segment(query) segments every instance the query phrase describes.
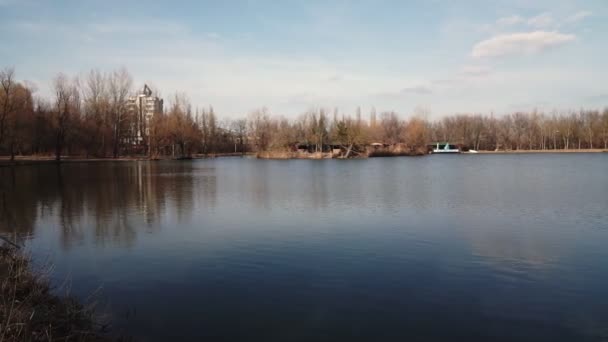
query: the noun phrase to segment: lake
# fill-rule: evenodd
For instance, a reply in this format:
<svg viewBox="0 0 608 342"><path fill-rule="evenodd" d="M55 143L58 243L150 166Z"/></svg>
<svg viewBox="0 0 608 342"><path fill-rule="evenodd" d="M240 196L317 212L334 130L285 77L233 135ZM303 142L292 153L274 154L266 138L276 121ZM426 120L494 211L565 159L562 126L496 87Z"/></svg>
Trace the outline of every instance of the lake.
<svg viewBox="0 0 608 342"><path fill-rule="evenodd" d="M187 340L326 341L464 340L469 341L608 341L608 153L587 154L445 155L357 160L258 160L250 158L224 158L189 161L72 163L1 168L0 231L6 236L17 236L32 254L37 265L53 264L52 280L60 294L66 292L84 299L99 289L100 310L111 316L114 331L145 341Z"/></svg>

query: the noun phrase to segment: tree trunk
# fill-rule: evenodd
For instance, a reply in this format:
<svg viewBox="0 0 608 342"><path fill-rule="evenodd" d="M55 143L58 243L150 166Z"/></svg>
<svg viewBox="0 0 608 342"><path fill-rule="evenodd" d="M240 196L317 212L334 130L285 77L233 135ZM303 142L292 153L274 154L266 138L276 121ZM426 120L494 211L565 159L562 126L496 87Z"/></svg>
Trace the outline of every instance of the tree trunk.
<svg viewBox="0 0 608 342"><path fill-rule="evenodd" d="M15 142L11 142L10 145L9 150L10 148L10 161L13 162L14 162L15 158L14 143Z"/></svg>
<svg viewBox="0 0 608 342"><path fill-rule="evenodd" d="M118 158L119 154L119 140L118 127L116 126L114 127L113 138L113 157L114 159Z"/></svg>
<svg viewBox="0 0 608 342"><path fill-rule="evenodd" d="M352 150L353 146L353 144L350 144L348 147L345 155L344 158L348 158Z"/></svg>
<svg viewBox="0 0 608 342"><path fill-rule="evenodd" d="M61 139L62 141L61 133L57 133L55 151L55 160L59 163L61 159L62 143Z"/></svg>
<svg viewBox="0 0 608 342"><path fill-rule="evenodd" d="M101 143L101 153L100 151L101 156L105 158L106 156L106 151L105 134L103 133L101 133L101 138L102 136Z"/></svg>
<svg viewBox="0 0 608 342"><path fill-rule="evenodd" d="M541 141L542 148L541 146L542 150L545 150L545 137L546 136L542 135L541 139L542 143Z"/></svg>

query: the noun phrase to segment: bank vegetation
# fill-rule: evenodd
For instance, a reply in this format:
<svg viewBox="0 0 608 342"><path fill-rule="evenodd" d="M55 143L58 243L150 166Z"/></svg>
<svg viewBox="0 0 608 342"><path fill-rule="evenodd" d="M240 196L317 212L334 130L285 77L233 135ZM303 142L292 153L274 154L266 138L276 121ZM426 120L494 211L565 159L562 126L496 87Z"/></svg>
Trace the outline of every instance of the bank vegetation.
<svg viewBox="0 0 608 342"><path fill-rule="evenodd" d="M60 297L53 293L49 284L43 273L32 271L29 258L18 249L7 244L0 244L0 341L103 341L110 340L106 327L98 322L95 317L94 304L85 305L71 297Z"/></svg>

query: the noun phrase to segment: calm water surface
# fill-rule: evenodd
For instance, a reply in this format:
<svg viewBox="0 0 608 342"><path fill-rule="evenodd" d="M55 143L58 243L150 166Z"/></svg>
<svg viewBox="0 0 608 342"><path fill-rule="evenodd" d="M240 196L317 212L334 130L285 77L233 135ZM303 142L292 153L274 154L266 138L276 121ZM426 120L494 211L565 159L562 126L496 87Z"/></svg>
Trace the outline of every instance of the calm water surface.
<svg viewBox="0 0 608 342"><path fill-rule="evenodd" d="M103 309L112 316L115 330L145 341L186 340L347 341L461 340L608 341L608 154L544 155L468 155L338 161L267 161L239 158L178 162L120 162L25 166L1 169L0 233L19 236L40 265L50 261L56 266L51 280L59 286L68 278L71 293L83 299L102 286Z"/></svg>

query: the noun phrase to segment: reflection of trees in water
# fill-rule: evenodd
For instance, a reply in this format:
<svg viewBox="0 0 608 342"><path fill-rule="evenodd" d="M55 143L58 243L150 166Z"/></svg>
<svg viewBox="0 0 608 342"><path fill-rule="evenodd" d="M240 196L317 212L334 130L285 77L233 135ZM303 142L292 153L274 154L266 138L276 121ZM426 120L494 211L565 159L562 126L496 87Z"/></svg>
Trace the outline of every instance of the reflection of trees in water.
<svg viewBox="0 0 608 342"><path fill-rule="evenodd" d="M310 202L314 208L318 209L321 208L327 208L328 204L327 173L327 163L323 161L313 161L310 165L311 168L310 171L311 191L309 192L311 197Z"/></svg>
<svg viewBox="0 0 608 342"><path fill-rule="evenodd" d="M178 221L186 220L192 211L193 189L192 163L163 163L147 162L135 163L94 163L24 166L0 169L0 233L14 235L22 239L35 233L37 223L46 226L58 224L61 245L66 248L92 240L96 244L118 244L128 246L133 244L137 236L137 229L142 228L149 232L154 232L159 229L159 221L168 210L176 210Z"/></svg>
<svg viewBox="0 0 608 342"><path fill-rule="evenodd" d="M207 168L202 170L203 174L196 177L197 182L190 187L190 189L196 189L198 194L197 200L205 207L214 208L217 206L217 178L215 174L214 175L215 170ZM190 207L188 211L191 212Z"/></svg>
<svg viewBox="0 0 608 342"><path fill-rule="evenodd" d="M239 192L250 197L249 202L255 206L256 210L268 212L274 209L282 209L292 205L298 207L305 206L315 209L329 208L329 197L332 190L331 183L331 174L328 169L327 161L306 161L302 160L280 161L266 161L262 160L243 164L241 175L234 177L237 181Z"/></svg>
<svg viewBox="0 0 608 342"><path fill-rule="evenodd" d="M28 205L18 205L18 203L27 202L27 190L19 188L17 172L14 168L0 168L0 234L15 241L20 241L32 234L36 216L36 206Z"/></svg>
<svg viewBox="0 0 608 342"><path fill-rule="evenodd" d="M169 195L164 198L172 200L174 207L177 222L183 222L189 219L192 213L193 192L194 188L193 183L193 170L192 163L188 162L179 162L173 164L171 168L167 170L167 172L163 178L172 180L167 183L163 182L163 194Z"/></svg>
<svg viewBox="0 0 608 342"><path fill-rule="evenodd" d="M547 268L554 264L559 257L560 252L559 248L560 244L556 237L549 237L545 235L539 235L523 230L519 230L514 227L510 227L507 229L493 229L489 228L481 230L477 230L469 234L471 247L474 254L484 258L487 262L497 270L508 271L513 271L527 268L542 269Z"/></svg>
<svg viewBox="0 0 608 342"><path fill-rule="evenodd" d="M258 209L264 209L267 211L271 209L270 200L270 186L268 178L269 174L268 163L261 162L252 167L248 164L245 165L250 167L244 171L244 175L250 179L246 184L249 184L252 201Z"/></svg>

